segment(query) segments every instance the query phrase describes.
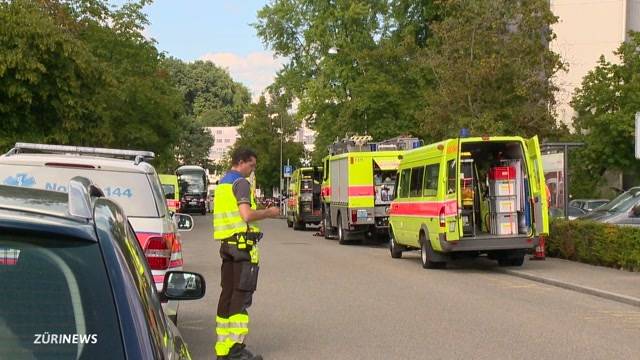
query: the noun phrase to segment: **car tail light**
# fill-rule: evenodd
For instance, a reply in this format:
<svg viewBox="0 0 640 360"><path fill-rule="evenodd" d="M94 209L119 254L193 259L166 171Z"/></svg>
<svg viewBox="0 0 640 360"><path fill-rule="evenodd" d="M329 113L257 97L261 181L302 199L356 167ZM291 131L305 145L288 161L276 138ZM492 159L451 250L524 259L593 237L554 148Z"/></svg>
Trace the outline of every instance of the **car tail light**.
<svg viewBox="0 0 640 360"><path fill-rule="evenodd" d="M351 213L351 217L352 223L357 223L357 210L352 210Z"/></svg>
<svg viewBox="0 0 640 360"><path fill-rule="evenodd" d="M441 207L439 214L439 225L441 228L445 228L446 226L445 209L444 205L443 207Z"/></svg>
<svg viewBox="0 0 640 360"><path fill-rule="evenodd" d="M166 270L169 266L171 255L171 246L173 245L167 243L166 237L155 236L148 238L145 248L145 257L146 257L150 267L153 270Z"/></svg>
<svg viewBox="0 0 640 360"><path fill-rule="evenodd" d="M183 266L182 249L181 242L179 238L177 237L176 236L172 246L171 253L171 257L169 266L170 268L179 267Z"/></svg>

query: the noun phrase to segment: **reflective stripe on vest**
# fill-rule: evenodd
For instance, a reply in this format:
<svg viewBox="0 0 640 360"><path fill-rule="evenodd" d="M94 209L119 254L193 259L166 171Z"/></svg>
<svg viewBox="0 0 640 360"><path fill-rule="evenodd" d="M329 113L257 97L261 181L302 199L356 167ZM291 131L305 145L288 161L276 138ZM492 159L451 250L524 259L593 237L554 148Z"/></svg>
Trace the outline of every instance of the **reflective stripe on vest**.
<svg viewBox="0 0 640 360"><path fill-rule="evenodd" d="M239 209L236 198L233 193L233 184L225 183L217 185L214 200L214 210L213 223L214 231L213 235L215 240L220 240L227 239L239 233L244 233L248 230L252 232L259 232L260 230L256 223L252 223L247 226L240 215ZM251 188L251 208L255 211L256 205L253 190Z"/></svg>

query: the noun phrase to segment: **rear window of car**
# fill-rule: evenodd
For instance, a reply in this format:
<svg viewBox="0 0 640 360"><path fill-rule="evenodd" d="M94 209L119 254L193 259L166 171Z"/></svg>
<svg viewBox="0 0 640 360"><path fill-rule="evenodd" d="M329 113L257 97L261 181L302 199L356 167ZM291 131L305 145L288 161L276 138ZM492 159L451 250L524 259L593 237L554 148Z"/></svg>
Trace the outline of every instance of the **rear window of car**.
<svg viewBox="0 0 640 360"><path fill-rule="evenodd" d="M124 357L122 340L110 287L98 244L66 239L0 234L0 288L2 292L2 305L0 309L0 339L2 357L10 359L115 359Z"/></svg>
<svg viewBox="0 0 640 360"><path fill-rule="evenodd" d="M175 194L175 186L170 184L162 184L163 191L166 196L170 198L174 198Z"/></svg>
<svg viewBox="0 0 640 360"><path fill-rule="evenodd" d="M149 181L146 174L133 172L122 172L75 168L10 165L0 165L0 184L67 192L69 180L76 176L83 176L90 179L103 190L106 196L119 203L125 211L127 216L140 217L156 217L160 216Z"/></svg>

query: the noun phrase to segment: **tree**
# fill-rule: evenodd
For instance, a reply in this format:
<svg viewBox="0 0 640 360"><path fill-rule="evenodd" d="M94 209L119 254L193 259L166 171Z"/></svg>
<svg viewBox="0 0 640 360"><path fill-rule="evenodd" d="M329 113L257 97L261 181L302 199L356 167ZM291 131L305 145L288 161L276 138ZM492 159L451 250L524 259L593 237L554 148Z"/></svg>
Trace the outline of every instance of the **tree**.
<svg viewBox="0 0 640 360"><path fill-rule="evenodd" d="M171 84L167 75L160 66L161 57L153 43L142 36L141 31L147 21L141 10L149 1L130 2L118 8L112 8L104 0L42 0L36 1L17 0L10 2L0 2L0 81L0 146L5 147L16 141L24 141L151 150L158 154L157 165L172 161L174 148L181 127L179 121L183 113L179 94Z"/></svg>
<svg viewBox="0 0 640 360"><path fill-rule="evenodd" d="M209 168L210 164L209 159L209 153L211 148L214 144L214 138L211 133L198 122L192 119L188 118L183 120L186 126L183 130L175 153L177 158L181 164L198 165L204 168Z"/></svg>
<svg viewBox="0 0 640 360"><path fill-rule="evenodd" d="M563 67L559 57L547 47L555 37L549 26L556 21L546 0L531 0L517 1L507 0L485 1L453 0L443 3L442 20L432 24L433 37L429 39L424 56L424 68L432 74L436 82L435 89L428 89L422 98L425 105L422 115L421 132L426 139L439 140L457 135L462 127L468 128L477 135L488 134L521 135L526 136L539 135L544 138L556 136L558 132L553 111L555 87L549 79Z"/></svg>
<svg viewBox="0 0 640 360"><path fill-rule="evenodd" d="M356 1L278 0L261 8L255 26L260 37L277 55L289 58L290 62L279 72L271 90L279 95L300 101L297 114L298 120L306 120L311 127L318 131L316 159L323 155L323 151L337 136L342 137L347 132L368 133L379 139L415 132L418 124L416 114L422 107L419 99L424 88L430 85L429 75L414 66L419 50L429 35L429 23L437 17L436 5L426 0L360 0Z"/></svg>
<svg viewBox="0 0 640 360"><path fill-rule="evenodd" d="M581 87L577 89L572 104L577 113L574 122L575 131L584 136L584 147L576 151L578 168L576 176L596 179L600 179L606 170L621 170L632 173L640 174L640 163L634 156L634 115L640 108L640 48L640 33L631 32L627 42L622 43L615 53L619 60L619 64L610 62L601 56L596 67L584 77Z"/></svg>
<svg viewBox="0 0 640 360"><path fill-rule="evenodd" d="M196 119L205 126L236 126L240 124L251 101L249 90L242 84L234 81L227 71L208 61L198 61L191 63L186 63L174 58L164 60L164 65L168 70L173 82L183 95L187 115Z"/></svg>
<svg viewBox="0 0 640 360"><path fill-rule="evenodd" d="M303 144L292 142L292 136L300 124L286 112L286 108L276 100L271 103L267 103L263 95L256 104L252 104L247 118L242 126L238 130L240 137L233 148L246 147L253 149L258 154L258 163L256 171L257 185L269 194L272 188L279 186L280 168L280 157L281 135L283 140L283 160L284 164L289 158L293 167L298 167L303 153Z"/></svg>

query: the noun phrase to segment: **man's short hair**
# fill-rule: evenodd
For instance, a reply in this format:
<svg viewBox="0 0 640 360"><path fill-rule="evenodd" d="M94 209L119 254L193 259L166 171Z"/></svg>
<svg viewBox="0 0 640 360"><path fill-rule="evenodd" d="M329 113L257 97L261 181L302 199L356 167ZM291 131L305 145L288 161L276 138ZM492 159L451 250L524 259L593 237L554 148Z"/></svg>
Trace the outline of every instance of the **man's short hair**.
<svg viewBox="0 0 640 360"><path fill-rule="evenodd" d="M242 161L246 162L250 161L252 157L256 159L257 161L257 156L255 152L252 150L248 148L239 148L234 151L233 152L231 156L231 162L233 166L237 165Z"/></svg>

